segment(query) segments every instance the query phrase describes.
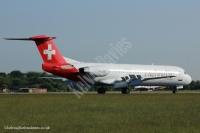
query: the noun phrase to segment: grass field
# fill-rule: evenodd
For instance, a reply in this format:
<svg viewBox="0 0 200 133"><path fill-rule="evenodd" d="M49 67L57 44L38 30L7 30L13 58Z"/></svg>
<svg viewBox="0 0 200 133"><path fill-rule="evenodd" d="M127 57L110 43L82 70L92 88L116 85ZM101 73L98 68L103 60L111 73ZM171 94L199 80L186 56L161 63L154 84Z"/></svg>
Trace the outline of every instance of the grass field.
<svg viewBox="0 0 200 133"><path fill-rule="evenodd" d="M200 91L181 91L177 94L172 94L168 91L159 91L155 92L142 92L141 94L137 94L137 92L127 95L123 95L119 93L115 93L113 94L109 93L105 95L99 95L91 93L87 93L79 100L74 94L68 93L58 93L36 94L0 94L0 126L1 124L0 132L11 132L16 130L7 129L3 129L7 126L10 127L24 126L29 127L50 127L50 130L41 130L37 129L33 130L25 129L27 130L17 130L18 132L53 132L57 133L61 132L84 133L95 133L93 132L102 133L122 133L126 132L128 133L133 132L156 133L181 132L179 133L187 132L189 133L200 132Z"/></svg>

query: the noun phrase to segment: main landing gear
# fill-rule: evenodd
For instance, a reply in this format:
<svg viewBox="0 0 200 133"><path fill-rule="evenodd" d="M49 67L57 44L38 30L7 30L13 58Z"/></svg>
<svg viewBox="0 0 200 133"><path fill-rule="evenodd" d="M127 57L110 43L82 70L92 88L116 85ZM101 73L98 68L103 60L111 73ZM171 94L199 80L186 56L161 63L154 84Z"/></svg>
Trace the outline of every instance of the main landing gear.
<svg viewBox="0 0 200 133"><path fill-rule="evenodd" d="M98 93L99 94L105 94L106 93L106 89L102 87L100 89L99 87L97 91Z"/></svg>
<svg viewBox="0 0 200 133"><path fill-rule="evenodd" d="M130 93L130 89L127 87L125 87L121 89L122 94L129 94Z"/></svg>
<svg viewBox="0 0 200 133"><path fill-rule="evenodd" d="M100 94L105 94L106 93L106 89L104 87L103 89L103 85L100 89L99 87L97 91L99 95ZM130 93L130 89L127 87L125 87L121 89L122 94L129 94Z"/></svg>
<svg viewBox="0 0 200 133"><path fill-rule="evenodd" d="M176 94L178 92L177 87L178 86L173 86L172 91L173 94Z"/></svg>

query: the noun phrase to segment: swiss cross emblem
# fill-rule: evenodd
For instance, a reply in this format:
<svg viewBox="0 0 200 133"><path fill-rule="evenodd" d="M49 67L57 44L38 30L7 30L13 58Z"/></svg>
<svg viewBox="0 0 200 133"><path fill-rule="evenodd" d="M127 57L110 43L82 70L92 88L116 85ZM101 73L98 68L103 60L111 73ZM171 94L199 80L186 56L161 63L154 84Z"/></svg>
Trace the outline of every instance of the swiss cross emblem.
<svg viewBox="0 0 200 133"><path fill-rule="evenodd" d="M50 44L48 44L48 49L44 50L44 53L42 54L47 54L48 55L47 58L49 60L53 59L52 58L52 54L55 55L56 53L56 51L54 50L52 50L52 45Z"/></svg>

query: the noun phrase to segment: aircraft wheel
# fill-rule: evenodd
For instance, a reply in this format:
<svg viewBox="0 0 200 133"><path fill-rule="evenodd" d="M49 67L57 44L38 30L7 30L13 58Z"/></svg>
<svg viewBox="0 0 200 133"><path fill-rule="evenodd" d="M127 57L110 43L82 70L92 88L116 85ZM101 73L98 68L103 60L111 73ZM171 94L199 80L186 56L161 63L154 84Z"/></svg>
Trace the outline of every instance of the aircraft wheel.
<svg viewBox="0 0 200 133"><path fill-rule="evenodd" d="M177 93L177 87L175 86L173 86L172 93L175 94Z"/></svg>
<svg viewBox="0 0 200 133"><path fill-rule="evenodd" d="M124 88L121 89L122 94L126 93L124 92Z"/></svg>
<svg viewBox="0 0 200 133"><path fill-rule="evenodd" d="M98 88L98 94L105 94L106 90L105 88Z"/></svg>
<svg viewBox="0 0 200 133"><path fill-rule="evenodd" d="M124 89L123 87L121 91L122 93L123 94L129 94L130 93L130 89L126 87Z"/></svg>
<svg viewBox="0 0 200 133"><path fill-rule="evenodd" d="M129 94L130 93L130 89L128 88L126 88L126 94Z"/></svg>

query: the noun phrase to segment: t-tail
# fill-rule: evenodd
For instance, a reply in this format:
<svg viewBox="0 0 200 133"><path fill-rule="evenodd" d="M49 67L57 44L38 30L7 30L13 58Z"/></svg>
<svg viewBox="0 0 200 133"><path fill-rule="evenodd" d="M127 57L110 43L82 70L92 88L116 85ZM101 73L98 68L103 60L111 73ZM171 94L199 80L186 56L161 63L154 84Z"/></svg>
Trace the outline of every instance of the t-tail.
<svg viewBox="0 0 200 133"><path fill-rule="evenodd" d="M10 40L22 40L35 41L36 44L42 58L44 62L42 65L42 68L43 70L48 72L58 74L56 73L64 72L60 70L67 69L69 69L68 70L73 68L73 66L65 60L57 48L53 41L56 37L50 37L43 35L37 35L39 36L35 36L28 38L5 38L3 39Z"/></svg>
<svg viewBox="0 0 200 133"><path fill-rule="evenodd" d="M30 40L35 41L35 42L44 62L45 63L53 63L63 65L63 64L67 64L66 62L59 51L55 45L53 41L56 37L50 37L43 35L38 35L40 36L35 36L28 38L4 38L7 40Z"/></svg>

